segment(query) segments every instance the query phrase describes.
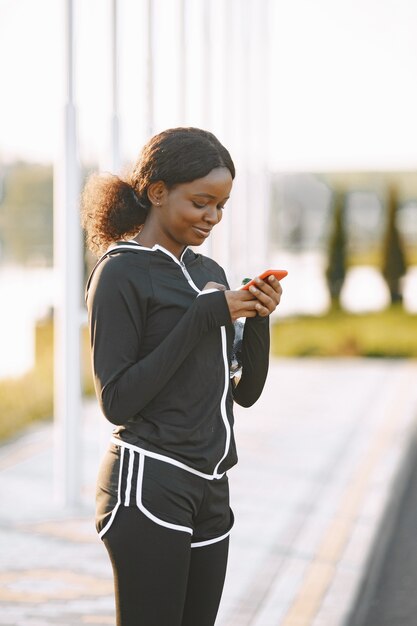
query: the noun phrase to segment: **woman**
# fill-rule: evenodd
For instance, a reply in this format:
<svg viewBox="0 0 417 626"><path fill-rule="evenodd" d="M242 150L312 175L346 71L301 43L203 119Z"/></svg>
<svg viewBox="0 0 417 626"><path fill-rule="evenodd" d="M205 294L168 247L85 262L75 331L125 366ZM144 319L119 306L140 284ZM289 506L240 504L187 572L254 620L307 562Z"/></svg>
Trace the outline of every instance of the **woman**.
<svg viewBox="0 0 417 626"><path fill-rule="evenodd" d="M91 250L102 255L89 279L86 292L89 315L93 365L97 395L104 415L115 425L110 447L99 471L97 494L97 529L109 553L114 571L117 620L118 626L212 626L215 621L223 587L228 553L228 538L233 522L229 499L227 472L237 461L233 429L233 400L246 407L254 403L262 391L268 368L269 340L269 315L278 305L282 288L277 280L261 281L251 291L230 291L223 269L212 260L189 249L202 243L222 218L222 212L231 191L235 170L230 154L211 133L195 128L176 128L158 134L146 144L128 180L109 175L90 177L83 194L83 223ZM239 384L230 379L229 370L234 331L233 321L240 317L247 318L242 347L242 374Z"/></svg>

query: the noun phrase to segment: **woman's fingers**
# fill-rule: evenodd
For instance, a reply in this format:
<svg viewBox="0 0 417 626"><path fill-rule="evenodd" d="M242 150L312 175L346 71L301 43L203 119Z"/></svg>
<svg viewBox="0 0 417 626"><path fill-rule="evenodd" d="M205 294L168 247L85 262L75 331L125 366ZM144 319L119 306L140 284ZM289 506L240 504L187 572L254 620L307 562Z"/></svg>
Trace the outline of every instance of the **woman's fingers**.
<svg viewBox="0 0 417 626"><path fill-rule="evenodd" d="M226 298L232 320L242 317L254 317L257 315L265 317L271 314L279 304L282 291L280 283L274 276L271 276L265 281L259 278L255 278L256 286L251 286L248 290L226 291Z"/></svg>
<svg viewBox="0 0 417 626"><path fill-rule="evenodd" d="M247 291L243 290L231 291L225 291L225 295L231 317L233 321L241 317L255 317L258 313L256 306L258 302L256 298Z"/></svg>
<svg viewBox="0 0 417 626"><path fill-rule="evenodd" d="M259 278L255 279L256 285L249 288L250 293L257 298L258 302L257 310L259 315L264 316L271 314L275 310L279 303L282 292L282 288L279 281L273 276L269 276L266 282Z"/></svg>
<svg viewBox="0 0 417 626"><path fill-rule="evenodd" d="M209 281L203 288L203 290L214 289L222 290L226 290L226 286L222 284L213 281Z"/></svg>

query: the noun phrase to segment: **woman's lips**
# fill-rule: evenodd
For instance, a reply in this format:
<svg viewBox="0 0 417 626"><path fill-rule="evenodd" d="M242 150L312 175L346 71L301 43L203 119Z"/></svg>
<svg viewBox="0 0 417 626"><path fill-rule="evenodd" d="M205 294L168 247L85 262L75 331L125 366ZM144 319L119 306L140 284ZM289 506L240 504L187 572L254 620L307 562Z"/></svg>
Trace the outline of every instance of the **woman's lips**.
<svg viewBox="0 0 417 626"><path fill-rule="evenodd" d="M207 238L209 235L211 231L211 229L207 229L201 228L194 226L193 229L201 236L205 238Z"/></svg>

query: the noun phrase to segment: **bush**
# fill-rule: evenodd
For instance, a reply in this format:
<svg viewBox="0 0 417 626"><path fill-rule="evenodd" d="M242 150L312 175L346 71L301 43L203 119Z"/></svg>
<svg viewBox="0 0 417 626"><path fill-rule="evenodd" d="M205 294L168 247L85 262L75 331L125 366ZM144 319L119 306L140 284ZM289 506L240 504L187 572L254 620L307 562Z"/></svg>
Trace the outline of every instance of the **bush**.
<svg viewBox="0 0 417 626"><path fill-rule="evenodd" d="M401 280L406 272L406 256L397 226L396 221L398 203L397 200L397 194L395 188L391 187L388 194L387 207L387 227L383 247L383 256L382 273L385 279L389 289L392 303L398 302L402 300L401 285Z"/></svg>
<svg viewBox="0 0 417 626"><path fill-rule="evenodd" d="M313 317L309 316L280 320L272 327L272 353L276 356L303 356L344 357L417 358L417 316L405 312L399 303L384 311L370 314L353 315L339 309L334 309L322 317Z"/></svg>
<svg viewBox="0 0 417 626"><path fill-rule="evenodd" d="M333 228L329 243L328 262L326 273L327 281L333 306L339 307L340 295L346 275L346 250L347 244L345 224L345 203L344 196L340 193L336 193L334 197L334 202L333 215L334 219Z"/></svg>
<svg viewBox="0 0 417 626"><path fill-rule="evenodd" d="M53 325L51 321L38 324L36 331L36 352L35 367L21 378L4 380L0 381L0 441L15 434L34 421L50 419L53 414ZM81 369L83 393L89 395L94 393L94 388L91 371L88 342L88 334L87 329L83 328L81 337L82 359Z"/></svg>

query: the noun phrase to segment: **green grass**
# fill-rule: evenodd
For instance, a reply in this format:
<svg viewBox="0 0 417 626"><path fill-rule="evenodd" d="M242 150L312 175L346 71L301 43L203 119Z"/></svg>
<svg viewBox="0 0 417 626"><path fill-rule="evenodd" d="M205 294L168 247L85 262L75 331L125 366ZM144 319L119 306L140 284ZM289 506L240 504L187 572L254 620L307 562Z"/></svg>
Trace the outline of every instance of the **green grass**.
<svg viewBox="0 0 417 626"><path fill-rule="evenodd" d="M329 356L352 356L398 358L417 358L417 315L407 314L399 304L384 311L370 314L354 315L335 309L322 317L301 316L296 318L282 319L275 323L272 329L272 353L276 356Z"/></svg>
<svg viewBox="0 0 417 626"><path fill-rule="evenodd" d="M383 250L381 246L375 247L368 247L364 250L356 250L348 253L347 264L348 267L364 266L372 266L380 270L383 265ZM404 250L407 266L417 265L417 250L415 246L408 246L404 245Z"/></svg>
<svg viewBox="0 0 417 626"><path fill-rule="evenodd" d="M13 436L34 421L50 419L53 413L53 327L52 322L46 322L38 325L36 329L36 352L35 367L22 377L14 379L0 380L0 441ZM87 328L82 330L82 379L83 393L88 395L94 392L89 355Z"/></svg>

